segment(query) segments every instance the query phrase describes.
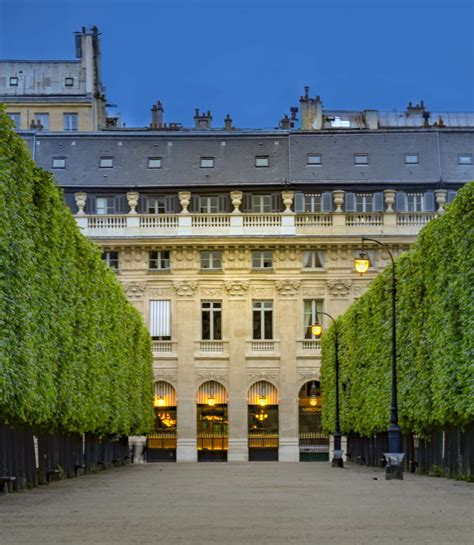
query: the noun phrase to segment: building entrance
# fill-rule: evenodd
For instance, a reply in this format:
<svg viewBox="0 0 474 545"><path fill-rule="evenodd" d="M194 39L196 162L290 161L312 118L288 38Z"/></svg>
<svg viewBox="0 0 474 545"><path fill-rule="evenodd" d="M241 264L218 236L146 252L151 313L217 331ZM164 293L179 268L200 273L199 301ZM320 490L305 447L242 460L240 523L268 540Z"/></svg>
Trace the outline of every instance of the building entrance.
<svg viewBox="0 0 474 545"><path fill-rule="evenodd" d="M265 381L261 381L254 384L249 390L248 403L248 437L249 461L278 461L279 433L278 393L275 387L271 384Z"/></svg>
<svg viewBox="0 0 474 545"><path fill-rule="evenodd" d="M227 395L226 389L222 385L215 381L210 381L203 384L199 389L197 395L197 457L199 462L223 462L227 461L228 444L228 418Z"/></svg>
<svg viewBox="0 0 474 545"><path fill-rule="evenodd" d="M329 437L322 432L321 415L322 401L320 385L319 381L312 381L307 383L300 389L299 396L299 439L300 461L329 461Z"/></svg>
<svg viewBox="0 0 474 545"><path fill-rule="evenodd" d="M155 409L155 428L154 433L148 434L146 442L146 462L176 462L176 456L177 411L176 406L176 392L172 385L163 381L155 382L154 411Z"/></svg>

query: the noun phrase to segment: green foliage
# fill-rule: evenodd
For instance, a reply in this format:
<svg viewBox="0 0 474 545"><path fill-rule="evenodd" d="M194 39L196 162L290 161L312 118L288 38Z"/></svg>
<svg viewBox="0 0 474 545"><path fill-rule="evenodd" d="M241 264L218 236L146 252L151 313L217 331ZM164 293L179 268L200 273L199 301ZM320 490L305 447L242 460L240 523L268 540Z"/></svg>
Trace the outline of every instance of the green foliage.
<svg viewBox="0 0 474 545"><path fill-rule="evenodd" d="M399 414L399 423L403 431L412 431L424 434L434 428L449 425L463 425L473 420L474 410L474 181L464 186L444 215L432 221L424 228L410 251L401 255L396 264L397 286L397 376ZM356 433L365 436L388 429L390 417L391 367L391 267L374 279L366 293L349 308L337 321L339 343L341 428L344 433ZM323 408L323 427L332 432L335 418L334 345L334 328L330 328L322 339L323 352L321 373L325 402Z"/></svg>
<svg viewBox="0 0 474 545"><path fill-rule="evenodd" d="M60 429L67 431L114 435L137 434L152 428L152 358L150 337L137 310L129 304L114 274L101 259L98 247L81 235L77 226L50 174L36 167L23 140L15 134L4 111L0 109L0 416L6 422L38 426L49 431Z"/></svg>

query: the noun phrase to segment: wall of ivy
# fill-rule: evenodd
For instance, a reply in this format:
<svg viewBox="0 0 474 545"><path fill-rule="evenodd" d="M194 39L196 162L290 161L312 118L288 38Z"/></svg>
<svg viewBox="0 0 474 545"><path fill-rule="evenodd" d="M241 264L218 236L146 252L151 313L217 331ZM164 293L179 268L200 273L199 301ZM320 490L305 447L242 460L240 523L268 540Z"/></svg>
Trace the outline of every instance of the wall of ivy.
<svg viewBox="0 0 474 545"><path fill-rule="evenodd" d="M99 248L80 233L73 217L64 203L62 194L49 174L35 165L24 141L12 130L12 126L4 111L0 109L0 420L11 425L31 425L48 431L87 432L103 435L121 435L138 434L151 429L153 421L152 402L152 358L149 334L138 311L128 302L114 274L101 259Z"/></svg>
<svg viewBox="0 0 474 545"><path fill-rule="evenodd" d="M474 182L465 185L444 215L430 222L421 232L412 248L400 256L396 263L397 287L397 354L399 422L402 431L428 434L431 430L448 425L462 426L474 420ZM369 436L376 432L387 430L390 418L391 374L391 267L373 280L365 294L353 304L337 321L339 341L341 430L346 434L353 433ZM323 424L326 431L333 431L335 415L334 335L333 326L323 335L322 386L324 394Z"/></svg>

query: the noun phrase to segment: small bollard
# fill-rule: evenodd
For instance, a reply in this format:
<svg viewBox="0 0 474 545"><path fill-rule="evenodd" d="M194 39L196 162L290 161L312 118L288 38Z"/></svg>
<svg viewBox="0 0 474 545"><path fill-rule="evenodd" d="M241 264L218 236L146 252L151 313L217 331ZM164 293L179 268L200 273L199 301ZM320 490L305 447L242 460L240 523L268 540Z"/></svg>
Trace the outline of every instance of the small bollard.
<svg viewBox="0 0 474 545"><path fill-rule="evenodd" d="M399 480L403 480L404 476L403 474L404 470L403 462L405 455L404 453L384 453L387 463L385 467L385 472L386 480L391 480L395 479Z"/></svg>
<svg viewBox="0 0 474 545"><path fill-rule="evenodd" d="M343 458L343 450L334 450L333 454L332 463L332 467L338 467L342 468L344 467Z"/></svg>

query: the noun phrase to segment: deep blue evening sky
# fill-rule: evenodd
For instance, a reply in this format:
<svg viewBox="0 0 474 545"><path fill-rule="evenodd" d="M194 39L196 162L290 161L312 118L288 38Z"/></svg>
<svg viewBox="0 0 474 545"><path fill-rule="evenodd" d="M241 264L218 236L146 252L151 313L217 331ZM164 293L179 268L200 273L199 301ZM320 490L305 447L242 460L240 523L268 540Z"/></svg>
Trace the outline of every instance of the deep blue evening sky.
<svg viewBox="0 0 474 545"><path fill-rule="evenodd" d="M194 107L213 110L214 126L221 126L225 114L229 111L237 127L274 127L290 105L296 105L305 85L311 86L311 95L320 94L326 108L345 109L377 108L383 110L404 109L409 100L416 101L422 98L431 111L474 111L474 0L331 0L55 0L0 0L0 58L43 59L74 58L74 32L85 26L97 25L102 33L102 66L108 101L117 104L128 127L149 124L151 106L159 97L165 105L165 121L175 121L191 126Z"/></svg>

